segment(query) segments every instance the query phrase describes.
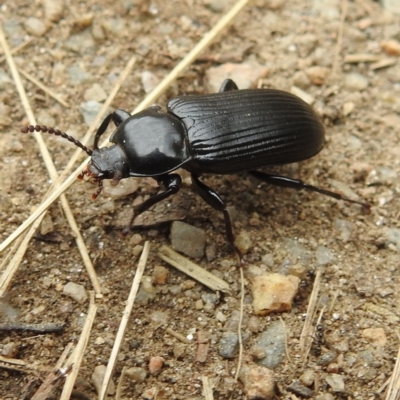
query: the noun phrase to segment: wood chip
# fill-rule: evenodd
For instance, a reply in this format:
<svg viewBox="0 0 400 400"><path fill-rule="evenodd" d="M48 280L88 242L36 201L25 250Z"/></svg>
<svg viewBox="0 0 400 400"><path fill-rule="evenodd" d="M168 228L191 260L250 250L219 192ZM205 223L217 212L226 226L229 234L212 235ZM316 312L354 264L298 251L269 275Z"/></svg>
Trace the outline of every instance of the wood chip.
<svg viewBox="0 0 400 400"><path fill-rule="evenodd" d="M225 293L230 294L231 290L228 283L220 278L209 272L193 262L174 251L167 246L162 246L159 251L158 256L166 262L196 280L215 291L221 291Z"/></svg>

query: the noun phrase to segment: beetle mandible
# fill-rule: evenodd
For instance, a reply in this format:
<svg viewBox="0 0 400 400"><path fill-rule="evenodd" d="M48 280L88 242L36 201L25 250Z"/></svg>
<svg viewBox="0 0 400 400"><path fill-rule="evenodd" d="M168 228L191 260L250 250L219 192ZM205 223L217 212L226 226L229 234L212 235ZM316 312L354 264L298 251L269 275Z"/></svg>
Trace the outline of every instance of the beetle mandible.
<svg viewBox="0 0 400 400"><path fill-rule="evenodd" d="M94 141L94 151L88 148L72 137L58 130L40 125L20 128L23 133L36 131L49 132L66 138L92 157L86 168L80 175L81 180L85 174L100 184L94 198L101 192L103 179L112 179L112 185L117 185L120 180L129 177L152 177L166 189L135 207L135 216L179 191L182 183L180 175L172 172L179 168L185 169L191 173L193 187L203 200L215 209L223 213L227 239L242 260L242 254L235 244L231 220L225 204L218 194L199 179L203 173L216 174L230 174L245 172L269 184L300 190L305 189L357 204L370 208L368 203L346 198L338 193L316 187L297 179L261 172L256 169L268 166L298 162L312 157L322 150L325 139L324 126L312 108L300 98L288 92L272 89L252 89L240 90L231 79L226 79L221 87L219 93L175 97L168 102L166 112L156 105L133 115L123 110L117 110L107 116L98 129ZM111 147L98 148L98 142L112 120L116 127L110 138Z"/></svg>

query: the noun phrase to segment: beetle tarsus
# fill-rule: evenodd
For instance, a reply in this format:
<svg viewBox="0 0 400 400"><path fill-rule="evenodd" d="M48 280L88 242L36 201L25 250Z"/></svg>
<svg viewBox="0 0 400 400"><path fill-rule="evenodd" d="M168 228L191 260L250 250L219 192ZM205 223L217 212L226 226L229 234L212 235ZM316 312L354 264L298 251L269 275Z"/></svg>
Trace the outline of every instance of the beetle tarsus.
<svg viewBox="0 0 400 400"><path fill-rule="evenodd" d="M369 203L351 199L348 198L339 193L324 189L308 184L301 180L278 175L274 175L253 170L255 171L247 171L250 175L264 182L277 186L299 190L306 190L315 192L340 200L360 205L368 210L372 207Z"/></svg>

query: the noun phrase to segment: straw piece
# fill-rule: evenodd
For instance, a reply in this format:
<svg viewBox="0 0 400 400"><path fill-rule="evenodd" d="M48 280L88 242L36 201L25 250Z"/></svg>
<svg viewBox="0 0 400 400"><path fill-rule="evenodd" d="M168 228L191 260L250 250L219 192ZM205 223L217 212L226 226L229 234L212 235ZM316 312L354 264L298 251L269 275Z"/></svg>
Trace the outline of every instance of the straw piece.
<svg viewBox="0 0 400 400"><path fill-rule="evenodd" d="M102 386L99 395L99 400L102 400L106 397L108 386L111 380L114 370L116 361L121 344L124 337L126 328L131 314L140 283L147 261L148 256L150 249L150 243L146 241L142 252L134 278L132 284L126 306L123 313L121 321L107 366Z"/></svg>
<svg viewBox="0 0 400 400"><path fill-rule="evenodd" d="M214 399L213 394L212 385L209 378L207 376L203 375L201 376L203 387L203 393L205 400L212 400Z"/></svg>
<svg viewBox="0 0 400 400"><path fill-rule="evenodd" d="M68 374L60 399L61 400L69 400L77 377L79 372L80 367L87 345L97 310L97 306L94 302L94 295L92 291L90 294L90 303L87 316L85 322L83 329L76 347L70 358L68 359L67 364L67 370L71 368L71 373Z"/></svg>
<svg viewBox="0 0 400 400"><path fill-rule="evenodd" d="M300 350L303 355L303 362L305 363L307 359L312 343L312 321L313 321L317 306L317 301L320 288L321 284L321 278L322 274L321 269L318 269L315 278L312 292L310 296L309 303L307 309L306 320L305 318L303 329L301 333L300 340Z"/></svg>
<svg viewBox="0 0 400 400"><path fill-rule="evenodd" d="M27 79L37 86L42 90L61 104L68 109L69 105L65 100L64 100L56 93L43 84L27 72L25 71L21 68L19 68L19 72Z"/></svg>
<svg viewBox="0 0 400 400"><path fill-rule="evenodd" d="M228 283L225 281L206 270L176 252L167 246L163 245L159 250L158 256L166 262L206 286L215 291L221 291L225 293L230 294L231 290Z"/></svg>

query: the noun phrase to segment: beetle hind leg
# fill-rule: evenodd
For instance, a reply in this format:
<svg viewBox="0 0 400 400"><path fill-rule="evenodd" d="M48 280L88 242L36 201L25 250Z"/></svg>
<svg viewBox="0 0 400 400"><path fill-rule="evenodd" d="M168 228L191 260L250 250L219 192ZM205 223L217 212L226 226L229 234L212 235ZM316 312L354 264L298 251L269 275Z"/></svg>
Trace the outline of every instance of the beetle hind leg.
<svg viewBox="0 0 400 400"><path fill-rule="evenodd" d="M338 200L342 200L348 202L358 204L368 210L370 209L371 205L368 203L351 199L348 198L339 193L320 188L306 183L301 180L291 178L282 176L269 174L258 171L247 171L250 175L260 180L273 185L299 190L303 190L302 189L315 192L332 197Z"/></svg>
<svg viewBox="0 0 400 400"><path fill-rule="evenodd" d="M196 191L203 200L209 205L218 211L222 212L224 216L227 240L233 248L239 257L241 265L245 264L244 263L243 256L241 252L235 243L231 220L225 204L218 194L216 192L199 180L198 176L191 174L193 185Z"/></svg>
<svg viewBox="0 0 400 400"><path fill-rule="evenodd" d="M238 87L235 82L231 79L225 79L220 88L219 93L236 90L238 90Z"/></svg>

